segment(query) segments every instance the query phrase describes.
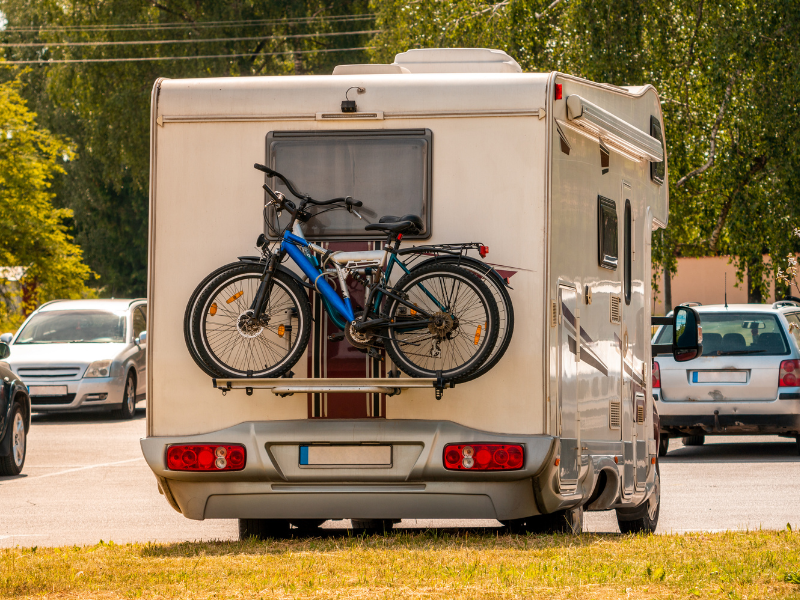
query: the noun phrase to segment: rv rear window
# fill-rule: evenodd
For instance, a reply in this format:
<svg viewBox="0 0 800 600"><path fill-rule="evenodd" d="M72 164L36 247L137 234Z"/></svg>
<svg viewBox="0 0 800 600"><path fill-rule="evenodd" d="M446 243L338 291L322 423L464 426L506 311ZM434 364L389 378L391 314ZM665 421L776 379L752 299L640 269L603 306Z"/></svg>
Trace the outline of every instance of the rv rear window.
<svg viewBox="0 0 800 600"><path fill-rule="evenodd" d="M602 196L598 196L598 207L599 225L598 229L599 245L599 265L604 268L616 270L618 262L618 220L615 202Z"/></svg>
<svg viewBox="0 0 800 600"><path fill-rule="evenodd" d="M662 161L657 163L651 162L650 165L650 174L653 181L659 184L663 184L665 172L665 162ZM666 149L664 145L663 135L661 125L659 121L655 116L651 116L650 125L650 135L655 138L661 143L664 154L666 157Z"/></svg>
<svg viewBox="0 0 800 600"><path fill-rule="evenodd" d="M365 225L378 222L381 216L414 214L422 218L424 229L419 235L406 235L406 239L425 239L431 236L431 193L432 133L427 129L410 130L298 131L269 132L266 141L267 164L290 179L300 191L320 200L348 196L363 202L363 207L357 209L363 220L344 210L333 210L314 217L305 226L306 238L320 240L345 239L385 239L385 233L364 230ZM293 198L278 180L272 180L276 187L288 197ZM278 225L278 232L285 226L288 218L285 213ZM268 217L275 223L277 216L273 214Z"/></svg>

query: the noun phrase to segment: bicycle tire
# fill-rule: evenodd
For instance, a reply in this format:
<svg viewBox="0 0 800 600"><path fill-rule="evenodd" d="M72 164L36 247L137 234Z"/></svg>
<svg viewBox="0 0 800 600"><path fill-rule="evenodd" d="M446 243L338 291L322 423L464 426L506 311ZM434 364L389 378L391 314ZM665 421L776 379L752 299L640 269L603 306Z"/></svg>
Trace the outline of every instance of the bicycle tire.
<svg viewBox="0 0 800 600"><path fill-rule="evenodd" d="M495 346L484 363L469 375L458 379L457 383L464 383L475 379L483 375L493 368L502 359L510 344L514 330L514 310L510 295L504 281L496 273L492 273L492 267L481 261L471 257L440 256L426 260L415 267L410 271L435 263L455 264L473 273L481 279L493 293L495 301L498 306L499 317L498 336Z"/></svg>
<svg viewBox="0 0 800 600"><path fill-rule="evenodd" d="M243 312L248 309L263 274L263 266L256 264L244 264L219 274L204 288L198 297L195 310L192 316L192 337L200 343L195 346L207 367L215 372L215 377L279 377L289 371L305 353L311 329L311 308L305 291L290 275L277 271L273 276L273 287L267 306L268 311L273 310L291 325L294 317L297 321L297 334L292 344L291 337L296 328L274 323L265 325L254 335L246 335L235 323L237 310ZM289 347L285 355L279 347L279 343L274 339L277 334L281 339L289 330ZM209 317L213 317L221 310L221 322L215 325L209 334L207 327ZM277 295L275 290L279 290L287 297L280 306L270 307ZM279 358L271 365L262 361L270 359L273 352L278 353ZM237 366L231 363L241 357L241 361ZM227 306L236 303L231 309L222 306L223 301ZM291 307L296 308L296 314L291 316ZM250 282L237 287L238 282ZM227 351L227 358L219 356ZM264 364L263 368L258 366L258 361ZM236 288L236 293L228 294ZM245 286L249 289L245 295Z"/></svg>
<svg viewBox="0 0 800 600"><path fill-rule="evenodd" d="M454 316L456 323L445 339L435 343L433 333L429 336L423 332L414 334L405 341L398 338L403 332L397 328L387 329L384 345L394 364L411 377L430 378L441 376L442 382L456 382L470 374L482 365L495 345L498 333L498 308L490 290L478 277L456 265L435 263L414 270L400 278L392 290L395 294L407 296L409 301L431 312L432 303L423 290L424 282L428 280L429 293L442 295L436 299L440 304L445 303L446 314ZM461 350L468 351L470 347L466 336L474 336L476 351L460 364L447 368L439 344L448 343L445 352L454 361L462 359ZM385 301L387 317L394 322L403 319L413 322L410 316L402 316L401 303L389 296ZM441 281L434 289L433 277L452 280L447 289ZM411 353L400 347L414 347L419 351ZM465 331L477 323L475 334ZM461 304L456 306L451 303L461 300ZM425 362L425 367L413 361ZM446 299L448 293L456 295ZM457 333L451 336L452 330Z"/></svg>
<svg viewBox="0 0 800 600"><path fill-rule="evenodd" d="M229 263L218 268L204 278L194 290L186 306L183 323L184 339L190 355L199 368L212 377L219 376L203 360L197 350L192 335L192 330L191 326L192 318L196 305L197 298L207 285L222 273L226 271L246 263L238 262Z"/></svg>

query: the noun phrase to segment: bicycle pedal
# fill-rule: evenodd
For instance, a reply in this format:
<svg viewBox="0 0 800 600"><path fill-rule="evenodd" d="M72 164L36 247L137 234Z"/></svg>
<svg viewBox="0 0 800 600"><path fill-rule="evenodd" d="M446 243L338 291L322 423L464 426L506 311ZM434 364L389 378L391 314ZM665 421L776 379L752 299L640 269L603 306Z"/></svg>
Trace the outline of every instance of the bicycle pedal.
<svg viewBox="0 0 800 600"><path fill-rule="evenodd" d="M338 342L342 341L345 337L344 332L337 332L339 333L335 333L328 336L329 341L334 342Z"/></svg>

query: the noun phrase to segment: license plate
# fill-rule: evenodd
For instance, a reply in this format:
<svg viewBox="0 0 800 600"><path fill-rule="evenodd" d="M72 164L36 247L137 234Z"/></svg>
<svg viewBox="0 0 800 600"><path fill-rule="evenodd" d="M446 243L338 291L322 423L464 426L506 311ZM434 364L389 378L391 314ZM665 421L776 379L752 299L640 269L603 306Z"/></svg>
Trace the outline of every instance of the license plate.
<svg viewBox="0 0 800 600"><path fill-rule="evenodd" d="M57 385L48 386L44 385L36 385L32 386L29 386L29 394L32 396L59 396L68 395L67 386Z"/></svg>
<svg viewBox="0 0 800 600"><path fill-rule="evenodd" d="M380 446L376 445L311 445L307 446L300 446L300 456L299 465L304 466L353 466L357 467L368 466L391 466L392 456L392 447L387 445Z"/></svg>
<svg viewBox="0 0 800 600"><path fill-rule="evenodd" d="M692 383L747 383L747 371L693 371Z"/></svg>

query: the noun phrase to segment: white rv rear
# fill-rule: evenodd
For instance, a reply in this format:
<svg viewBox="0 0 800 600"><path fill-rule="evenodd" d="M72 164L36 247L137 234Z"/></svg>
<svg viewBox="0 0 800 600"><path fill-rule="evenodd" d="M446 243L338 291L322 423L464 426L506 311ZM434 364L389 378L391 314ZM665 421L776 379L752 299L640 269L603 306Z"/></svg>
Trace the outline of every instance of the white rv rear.
<svg viewBox="0 0 800 600"><path fill-rule="evenodd" d="M650 231L667 224L668 194L659 99L653 87L620 88L556 73L524 73L504 52L484 50L416 50L401 54L393 65L347 65L328 76L248 77L157 81L152 91L147 434L141 446L169 503L188 518L309 519L495 518L507 522L569 509L631 509L649 499L657 507L656 434L650 382ZM429 226L421 243L481 242L490 248L486 260L508 279L515 313L514 337L503 359L483 377L447 390L438 401L432 388L407 388L397 395L335 392L339 379L376 380L392 372L392 365L352 353L346 342L331 342L332 326L318 309L307 357L293 367L295 379L317 378L333 392L278 395L267 389L220 391L192 360L184 342L183 313L195 286L212 270L241 256L257 254L253 244L264 229L262 177L252 163L275 165L288 150L274 140L314 139L338 133L377 140L404 134L424 140L420 166L397 172L396 164L370 165L370 176L393 186L406 174L423 193ZM242 444L246 450L246 468L236 472L182 472L168 469L165 450L173 443ZM493 443L520 444L524 449L524 467L513 471L446 470L442 459L446 444ZM345 233L316 241L353 249L380 248L382 238ZM328 447L329 464L301 464L301 448ZM346 96L357 103L357 112L340 112ZM387 452L381 463L365 457ZM302 175L291 176L302 189Z"/></svg>

